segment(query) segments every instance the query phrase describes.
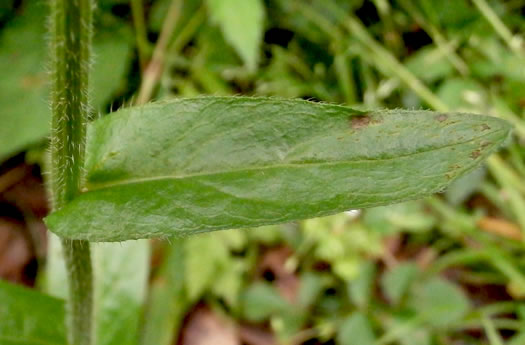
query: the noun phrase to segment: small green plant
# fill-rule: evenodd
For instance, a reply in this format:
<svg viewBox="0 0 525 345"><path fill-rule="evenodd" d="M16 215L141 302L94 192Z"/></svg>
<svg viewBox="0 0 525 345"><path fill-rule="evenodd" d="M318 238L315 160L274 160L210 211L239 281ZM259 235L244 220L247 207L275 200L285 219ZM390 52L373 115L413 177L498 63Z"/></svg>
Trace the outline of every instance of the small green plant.
<svg viewBox="0 0 525 345"><path fill-rule="evenodd" d="M465 114L399 110L363 112L336 105L270 98L226 97L205 97L154 103L122 109L106 117L90 121L88 86L91 44L93 0L53 0L51 16L52 89L51 181L53 212L45 219L49 229L61 238L68 273L69 291L67 332L60 303L46 296L0 284L0 298L8 302L0 308L0 319L13 321L0 324L0 334L11 342L66 344L65 333L71 345L89 345L93 343L93 283L90 250L90 242L111 242L150 238L173 238L215 230L255 227L332 214L350 209L378 206L419 198L441 191L452 181L475 168L507 139L511 129L507 122L491 117ZM22 313L32 307L36 312L29 314ZM350 320L351 324L360 324L359 318Z"/></svg>

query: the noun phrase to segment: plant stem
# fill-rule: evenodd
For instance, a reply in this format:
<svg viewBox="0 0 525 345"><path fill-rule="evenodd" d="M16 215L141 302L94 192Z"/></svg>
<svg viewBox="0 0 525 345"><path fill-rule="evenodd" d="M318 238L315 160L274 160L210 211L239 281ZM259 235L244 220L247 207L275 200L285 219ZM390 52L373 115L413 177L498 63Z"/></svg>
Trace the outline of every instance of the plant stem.
<svg viewBox="0 0 525 345"><path fill-rule="evenodd" d="M89 112L88 93L88 82L92 29L92 0L52 0L51 5L51 47L52 69L52 100L51 171L51 186L53 197L53 210L59 210L79 193L82 182L82 172L85 146L86 126ZM69 302L68 309L69 342L73 345L89 345L91 341L92 305L92 273L89 242L83 241L62 239L62 243L69 280Z"/></svg>
<svg viewBox="0 0 525 345"><path fill-rule="evenodd" d="M523 53L521 47L523 42L520 36L514 36L510 30L506 26L485 0L473 0L473 2L480 12L485 18L493 28L495 31L503 40L514 53L519 57L523 57Z"/></svg>
<svg viewBox="0 0 525 345"><path fill-rule="evenodd" d="M62 239L62 244L68 278L69 299L68 312L68 335L69 343L73 345L90 345L92 336L93 283L90 250L89 242L85 241Z"/></svg>
<svg viewBox="0 0 525 345"><path fill-rule="evenodd" d="M157 82L161 75L163 70L165 57L167 49L179 18L182 5L182 1L174 0L171 4L163 24L160 35L155 47L152 58L145 70L142 77L143 79L141 83L136 104L141 105L145 104L152 96Z"/></svg>
<svg viewBox="0 0 525 345"><path fill-rule="evenodd" d="M145 25L143 4L142 0L131 0L131 7L136 39L138 51L138 54L141 71L146 67L148 56L148 44L146 24Z"/></svg>

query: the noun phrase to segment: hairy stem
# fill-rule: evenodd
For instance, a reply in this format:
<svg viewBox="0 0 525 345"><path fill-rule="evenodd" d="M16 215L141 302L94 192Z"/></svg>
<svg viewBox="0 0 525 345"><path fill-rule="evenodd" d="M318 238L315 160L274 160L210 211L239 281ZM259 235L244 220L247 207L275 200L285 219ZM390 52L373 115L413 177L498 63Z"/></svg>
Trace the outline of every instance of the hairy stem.
<svg viewBox="0 0 525 345"><path fill-rule="evenodd" d="M87 118L89 114L88 91L88 77L90 61L92 14L93 0L51 0L51 46L52 68L52 125L51 148L51 185L53 197L53 210L59 210L79 193L82 182L82 171L84 156ZM63 239L62 241L69 281L69 312L68 317L69 339L70 345L89 345L91 341L92 305L92 273L89 242Z"/></svg>

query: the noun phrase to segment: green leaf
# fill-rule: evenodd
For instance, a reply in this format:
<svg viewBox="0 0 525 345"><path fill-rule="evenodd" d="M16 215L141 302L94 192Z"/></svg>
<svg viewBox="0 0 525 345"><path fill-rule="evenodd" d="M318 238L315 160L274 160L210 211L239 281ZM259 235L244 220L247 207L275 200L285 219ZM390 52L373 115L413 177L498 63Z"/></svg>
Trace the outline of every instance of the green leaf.
<svg viewBox="0 0 525 345"><path fill-rule="evenodd" d="M453 66L451 64L444 55L441 49L434 46L426 46L426 47L419 49L408 57L405 62L405 66L416 76L425 82L432 83L438 80L446 77L454 72ZM428 66L432 66L432 68L428 68Z"/></svg>
<svg viewBox="0 0 525 345"><path fill-rule="evenodd" d="M359 268L360 261L358 257L354 255L350 255L348 256L344 256L336 258L332 263L332 270L335 275L345 281L349 281L357 278L359 274L360 269ZM332 241L336 240L335 236Z"/></svg>
<svg viewBox="0 0 525 345"><path fill-rule="evenodd" d="M450 78L443 82L437 92L438 97L442 100L452 109L485 109L486 105L485 103L488 98L487 93L479 83L471 79L461 78Z"/></svg>
<svg viewBox="0 0 525 345"><path fill-rule="evenodd" d="M377 111L362 113L346 107L297 100L233 97L206 97L178 100L125 109L94 122L89 128L86 159L86 180L84 192L63 208L47 217L45 222L51 230L62 237L95 241L113 241L190 234L223 229L255 227L332 214L350 209L378 206L422 197L442 190L457 177L477 166L507 138L511 127L504 121L491 117L463 114L444 114L422 111Z"/></svg>
<svg viewBox="0 0 525 345"><path fill-rule="evenodd" d="M45 71L45 58L47 53L44 36L45 21L43 13L47 13L48 6L43 2L35 2L23 8L23 14L16 18L1 32L0 41L0 88L0 105L1 109L0 118L0 161L27 146L37 142L48 134L51 119L47 102L48 98L48 77Z"/></svg>
<svg viewBox="0 0 525 345"><path fill-rule="evenodd" d="M371 326L370 322L366 316L360 312L356 312L344 320L339 329L337 333L337 345L371 345L375 344L375 336Z"/></svg>
<svg viewBox="0 0 525 345"><path fill-rule="evenodd" d="M242 279L246 270L246 263L244 259L232 258L230 255L227 260L221 268L220 273L216 280L215 280L211 291L217 296L222 298L229 307L234 308L238 308L238 303L239 295L243 287L243 281Z"/></svg>
<svg viewBox="0 0 525 345"><path fill-rule="evenodd" d="M96 281L94 289L94 317L95 323L94 342L98 345L110 345L114 344L125 345L137 344L139 321L142 311L142 307L145 299L149 273L149 242L145 240L131 241L124 243L101 243L93 246L93 264Z"/></svg>
<svg viewBox="0 0 525 345"><path fill-rule="evenodd" d="M275 315L271 317L270 323L281 344L288 344L293 341L293 337L297 335L304 327L309 315L307 312L289 305L288 307Z"/></svg>
<svg viewBox="0 0 525 345"><path fill-rule="evenodd" d="M400 345L432 345L430 333L432 330L428 327L421 325L421 320L406 311L395 315L392 319L387 321L387 330L383 339L387 338L392 343L399 342Z"/></svg>
<svg viewBox="0 0 525 345"><path fill-rule="evenodd" d="M266 320L272 315L286 313L287 310L293 309L291 305L279 295L275 289L269 284L261 282L257 282L246 289L242 297L242 311L244 318L250 321L259 322Z"/></svg>
<svg viewBox="0 0 525 345"><path fill-rule="evenodd" d="M364 261L362 260L359 271L359 275L355 280L347 282L347 290L349 297L353 304L354 304L360 308L363 309L367 308L371 299L371 296L374 289L374 282L376 274L376 264L372 261Z"/></svg>
<svg viewBox="0 0 525 345"><path fill-rule="evenodd" d="M435 277L422 283L419 287L415 289L414 293L411 297L410 305L421 315L421 317L434 327L444 327L456 324L467 314L471 306L467 297L461 289L452 283L444 279Z"/></svg>
<svg viewBox="0 0 525 345"><path fill-rule="evenodd" d="M235 49L250 70L254 70L257 66L263 35L265 13L263 4L261 0L208 0L207 3L212 18L220 27L226 39Z"/></svg>
<svg viewBox="0 0 525 345"><path fill-rule="evenodd" d="M0 344L5 345L66 345L65 314L63 301L40 293L34 290L32 290L0 281Z"/></svg>
<svg viewBox="0 0 525 345"><path fill-rule="evenodd" d="M0 114L0 161L47 137L50 130L51 116L48 103L49 95L49 78L46 68L46 62L48 51L45 38L45 17L49 7L45 2L35 1L23 6L23 14L14 19L0 34L0 88L0 106L2 110ZM124 76L127 66L124 62L131 49L130 30L121 24L118 29L112 30L111 36L104 34L97 35L94 40L94 66L91 76L93 87L94 106L96 111L100 111L114 91L118 88Z"/></svg>
<svg viewBox="0 0 525 345"><path fill-rule="evenodd" d="M214 282L218 276L218 271L224 262L228 260L228 253L226 248L220 242L215 234L210 234L206 235L192 237L185 240L185 245L184 249L185 255L185 286L189 300L193 302L197 300Z"/></svg>
<svg viewBox="0 0 525 345"><path fill-rule="evenodd" d="M48 240L45 271L45 279L43 285L44 292L54 297L66 300L68 299L68 289L67 274L61 242L60 238L52 233L49 233Z"/></svg>
<svg viewBox="0 0 525 345"><path fill-rule="evenodd" d="M120 25L106 32L100 32L94 38L93 47L94 63L90 79L92 101L96 111L104 113L107 111L103 108L114 98L116 92L125 82L126 73L129 67L128 62L131 52L133 37L131 31L127 26Z"/></svg>
<svg viewBox="0 0 525 345"><path fill-rule="evenodd" d="M412 263L403 263L388 271L382 276L381 282L381 286L385 295L392 304L397 305L405 295L414 279L415 279L419 271L417 266Z"/></svg>
<svg viewBox="0 0 525 345"><path fill-rule="evenodd" d="M465 25L477 19L480 15L475 11L473 11L468 1L464 0L459 0L449 4L445 4L438 1L424 0L419 3L429 21L434 23L438 27L441 25L447 28L451 31L455 31L464 29Z"/></svg>
<svg viewBox="0 0 525 345"><path fill-rule="evenodd" d="M449 204L454 206L458 206L464 202L473 194L478 190L483 183L486 177L486 171L482 168L478 168L464 175L457 179L450 185L445 194L445 198Z"/></svg>
<svg viewBox="0 0 525 345"><path fill-rule="evenodd" d="M169 345L173 344L177 338L178 330L184 316L189 305L184 287L185 278L184 269L184 240L176 239L167 249L167 254L157 275L152 282L144 316L144 326L142 331L140 343L144 345Z"/></svg>
<svg viewBox="0 0 525 345"><path fill-rule="evenodd" d="M104 243L93 245L92 250L93 265L95 277L94 296L94 320L95 327L94 338L97 345L110 345L115 344L130 345L137 344L138 334L133 331L138 329L140 316L144 302L149 273L149 241L142 240L123 243ZM46 271L45 289L47 293L64 299L68 299L67 277L60 239L52 234L49 238L48 261Z"/></svg>
<svg viewBox="0 0 525 345"><path fill-rule="evenodd" d="M378 233L385 235L391 235L401 231L408 232L422 232L431 230L434 226L436 221L432 215L425 211L425 205L420 201L411 201L403 203L368 209L364 214L363 219L364 223ZM455 180L452 184L456 183L460 178Z"/></svg>
<svg viewBox="0 0 525 345"><path fill-rule="evenodd" d="M301 277L297 299L300 307L305 310L309 308L314 304L321 293L323 288L323 284L322 277L320 274L312 272L305 272Z"/></svg>

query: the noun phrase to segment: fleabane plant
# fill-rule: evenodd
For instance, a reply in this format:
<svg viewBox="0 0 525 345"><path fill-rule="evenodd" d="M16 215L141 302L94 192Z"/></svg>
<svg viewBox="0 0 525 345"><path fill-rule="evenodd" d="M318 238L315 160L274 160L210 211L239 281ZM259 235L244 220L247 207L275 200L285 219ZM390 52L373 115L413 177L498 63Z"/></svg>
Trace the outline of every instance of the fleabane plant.
<svg viewBox="0 0 525 345"><path fill-rule="evenodd" d="M89 125L82 193L46 219L49 228L58 235L69 239L93 241L113 241L192 234L215 230L252 227L326 215L354 208L372 207L418 198L443 190L452 180L475 167L500 145L509 133L509 126L499 119L477 115L451 114L406 110L361 112L343 106L311 103L306 101L240 97L203 97L157 103L121 110Z"/></svg>
<svg viewBox="0 0 525 345"><path fill-rule="evenodd" d="M92 344L92 280L89 243L121 241L148 238L167 238L217 230L254 227L327 215L354 208L374 207L423 197L441 191L456 178L472 170L500 146L509 135L511 128L506 122L492 117L467 114L401 110L358 111L344 106L272 98L244 97L204 97L172 100L123 109L89 123L88 75L91 37L92 0L52 0L51 20L53 83L52 107L53 111L52 155L53 211L45 220L49 230L61 237L67 265L69 282L68 334L70 343L76 345ZM0 294L10 294L12 290L0 288Z"/></svg>

